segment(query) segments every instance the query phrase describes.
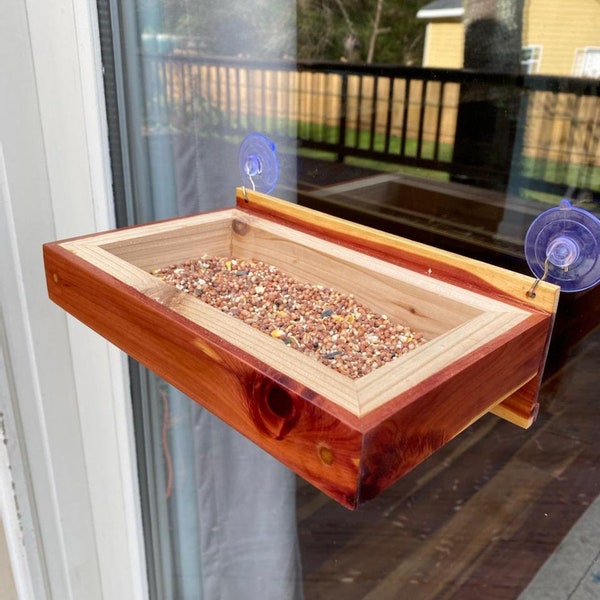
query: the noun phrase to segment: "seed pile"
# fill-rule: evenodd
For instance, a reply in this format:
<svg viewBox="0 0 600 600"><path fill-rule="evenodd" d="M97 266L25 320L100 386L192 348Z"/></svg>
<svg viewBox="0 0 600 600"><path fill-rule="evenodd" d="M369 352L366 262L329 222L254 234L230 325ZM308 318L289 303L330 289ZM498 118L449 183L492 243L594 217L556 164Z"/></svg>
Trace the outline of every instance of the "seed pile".
<svg viewBox="0 0 600 600"><path fill-rule="evenodd" d="M306 354L311 355L324 364L353 379L366 375L378 367L408 352L425 342L422 336L404 325L395 323L385 315L375 313L354 299L354 295L342 293L329 287L299 282L275 267L259 261L206 256L200 259L151 271L160 279L220 310L241 320L255 328Z"/></svg>

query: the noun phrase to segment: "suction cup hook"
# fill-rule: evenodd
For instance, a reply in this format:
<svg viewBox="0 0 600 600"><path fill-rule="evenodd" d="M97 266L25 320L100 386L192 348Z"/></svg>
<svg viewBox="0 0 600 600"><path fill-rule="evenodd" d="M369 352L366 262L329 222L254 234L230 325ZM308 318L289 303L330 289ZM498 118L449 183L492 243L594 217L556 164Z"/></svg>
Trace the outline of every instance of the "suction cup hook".
<svg viewBox="0 0 600 600"><path fill-rule="evenodd" d="M262 134L254 133L247 136L241 143L238 156L240 173L241 173L243 185L250 188L254 191L269 193L275 188L279 175L279 163L275 149L275 144Z"/></svg>
<svg viewBox="0 0 600 600"><path fill-rule="evenodd" d="M561 286L561 291L576 292L590 288L600 282L600 220L590 212L574 206L567 200L563 199L559 206L548 210L538 216L531 225L525 237L525 254L529 267L537 279L528 295L534 298L536 285L542 279Z"/></svg>

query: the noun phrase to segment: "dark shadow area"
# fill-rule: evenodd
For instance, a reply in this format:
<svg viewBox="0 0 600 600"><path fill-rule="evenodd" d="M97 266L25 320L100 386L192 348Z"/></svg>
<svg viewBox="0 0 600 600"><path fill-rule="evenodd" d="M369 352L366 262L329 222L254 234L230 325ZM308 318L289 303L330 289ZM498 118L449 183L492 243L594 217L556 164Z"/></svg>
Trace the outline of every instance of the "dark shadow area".
<svg viewBox="0 0 600 600"><path fill-rule="evenodd" d="M543 384L540 396L541 409L537 422L526 431L488 414L375 499L354 513L347 511L301 480L298 484L298 521L307 599L326 600L340 594L342 585L344 600L394 600L398 598L477 600L484 598L515 600L600 492L600 479L597 472L600 458L596 421L589 416L597 413L598 357L600 350L600 328L565 354L563 366ZM590 564L580 564L574 556L571 568L584 575Z"/></svg>

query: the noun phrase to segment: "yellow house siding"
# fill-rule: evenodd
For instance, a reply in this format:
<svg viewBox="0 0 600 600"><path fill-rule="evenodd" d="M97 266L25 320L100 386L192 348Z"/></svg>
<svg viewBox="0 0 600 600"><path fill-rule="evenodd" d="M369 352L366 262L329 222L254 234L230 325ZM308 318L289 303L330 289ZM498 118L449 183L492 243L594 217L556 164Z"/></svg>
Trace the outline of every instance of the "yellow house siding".
<svg viewBox="0 0 600 600"><path fill-rule="evenodd" d="M539 70L539 74L564 75L572 75L577 48L600 47L600 0L527 0L524 11L523 34L523 46L538 45L542 47L542 58ZM422 65L432 67L462 68L463 63L464 35L464 24L456 21L432 21L427 24L427 41Z"/></svg>
<svg viewBox="0 0 600 600"><path fill-rule="evenodd" d="M458 68L462 67L463 61L464 39L464 25L460 22L430 22L427 26L427 43L423 66L429 67L452 68Z"/></svg>
<svg viewBox="0 0 600 600"><path fill-rule="evenodd" d="M539 73L557 75L571 75L573 68L576 49L588 46L600 46L600 1L592 0L528 0L525 9L523 29L523 45L542 45L542 58Z"/></svg>

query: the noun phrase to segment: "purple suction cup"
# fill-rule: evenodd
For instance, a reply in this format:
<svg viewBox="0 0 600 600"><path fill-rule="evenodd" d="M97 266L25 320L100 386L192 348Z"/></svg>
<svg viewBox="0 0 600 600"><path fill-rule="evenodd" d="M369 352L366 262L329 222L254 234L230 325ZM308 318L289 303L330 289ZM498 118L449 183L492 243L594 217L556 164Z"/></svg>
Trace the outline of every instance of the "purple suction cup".
<svg viewBox="0 0 600 600"><path fill-rule="evenodd" d="M238 157L239 163L239 167L242 178L243 185L253 190L268 194L274 189L277 183L279 175L279 163L275 149L275 144L262 134L254 133L247 136L241 143Z"/></svg>
<svg viewBox="0 0 600 600"><path fill-rule="evenodd" d="M532 223L525 237L525 255L530 269L536 277L560 286L563 292L578 292L594 286L600 281L600 220L588 211L572 206L569 201L563 199L559 206L548 210L539 215Z"/></svg>

